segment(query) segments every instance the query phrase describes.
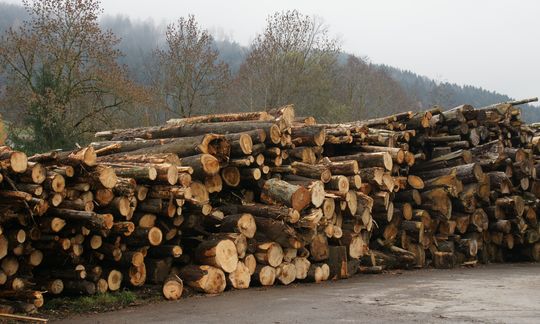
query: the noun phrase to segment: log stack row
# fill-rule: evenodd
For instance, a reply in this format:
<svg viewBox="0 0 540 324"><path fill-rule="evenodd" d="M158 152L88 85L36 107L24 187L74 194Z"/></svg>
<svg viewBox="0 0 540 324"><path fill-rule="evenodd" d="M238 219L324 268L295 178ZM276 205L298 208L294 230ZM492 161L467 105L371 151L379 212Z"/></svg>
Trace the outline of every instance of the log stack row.
<svg viewBox="0 0 540 324"><path fill-rule="evenodd" d="M0 305L8 311L30 311L43 304L43 290L49 295L97 293L150 284L162 285L165 298L178 299L186 286L205 293L219 293L228 287L240 289L256 285L289 284L296 281L318 282L348 277L358 272L379 272L386 268L435 266L448 267L467 263L521 259L539 260L540 251L537 212L540 184L536 179L538 144L533 139L534 129L521 123L515 102L477 109L465 105L446 111L437 108L424 112L407 112L388 117L345 124L317 124L313 118L295 117L292 105L264 112L211 115L171 120L163 126L97 132L100 141L69 152L49 152L29 157L8 147L1 147L0 234Z"/></svg>
<svg viewBox="0 0 540 324"><path fill-rule="evenodd" d="M389 121L373 126L386 131L406 130L414 132L414 137L408 142L398 138L396 146L410 150L417 158L414 164L407 171L408 176L415 175L424 181L424 188L411 188L395 194L394 203L408 203L412 205L412 217L404 213L385 228L382 236L371 241L372 252L379 258L379 263L391 266L424 266L428 263L444 268L479 262L502 262L508 260L529 260L538 261L540 248L538 223L536 214L538 210L538 193L536 175L538 144L533 138L534 132L520 121L520 111L515 106L526 101L499 104L478 109L466 105L443 111L437 108L416 114L420 119L401 123ZM414 253L415 261L411 264L406 264L401 248ZM374 266L376 258L365 260L368 265ZM391 255L380 255L378 249Z"/></svg>

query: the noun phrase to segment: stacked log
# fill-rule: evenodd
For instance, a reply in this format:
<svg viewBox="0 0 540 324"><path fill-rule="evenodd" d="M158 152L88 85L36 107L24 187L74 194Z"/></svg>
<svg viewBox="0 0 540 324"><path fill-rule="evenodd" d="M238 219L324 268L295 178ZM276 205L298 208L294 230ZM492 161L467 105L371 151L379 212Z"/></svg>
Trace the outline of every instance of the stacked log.
<svg viewBox="0 0 540 324"><path fill-rule="evenodd" d="M241 289L256 285L290 284L296 281L318 282L349 277L357 272L372 273L387 269L432 266L446 268L464 264L540 258L540 235L537 218L540 183L535 179L540 151L535 128L522 124L517 107L522 101L475 109L467 105L444 111L439 108L344 124L317 124L313 118L295 117L292 105L263 112L211 115L171 120L164 126L97 132L100 141L70 152L49 152L29 157L8 147L0 147L1 184L0 251L0 306L26 312L43 304L42 290L51 296L63 294L90 294L159 283L166 299L179 299L185 286L214 295L228 288Z"/></svg>
<svg viewBox="0 0 540 324"><path fill-rule="evenodd" d="M538 235L539 231L536 214L539 196L533 187L536 182L536 142L532 140L534 133L520 121L520 111L515 106L526 101L504 103L476 109L466 104L446 111L437 108L414 115L423 117L419 120L408 119L400 125L393 122L377 125L384 133L398 129L416 134L407 145L401 137L396 138L397 146L408 148L417 159L407 171L408 176L416 176L424 180L424 188L414 188L395 194L394 203L408 202L412 204L412 218L403 217L397 226L397 234L391 241L384 234L371 242L373 250L379 249L391 255L381 256L378 250L371 259L365 259L367 272L378 263L401 267L408 258L403 251L412 252L412 266L424 266L428 264L444 268L479 262L501 262L507 260L529 260L538 261Z"/></svg>
<svg viewBox="0 0 540 324"><path fill-rule="evenodd" d="M365 272L366 268L381 267L382 263L375 260L374 254L396 253L403 254L411 260L412 252L396 247L401 246L400 237L404 237L405 228L417 237L410 242L411 246L421 243L418 240L423 232L414 227L413 218L412 198L419 195L417 190L425 188L423 180L419 177L408 174L408 170L416 161L414 154L409 150L409 143L414 135L414 131L395 131L392 123L404 121L413 117L412 113L408 112L398 115L369 121L335 125L331 124L325 125L329 138L324 147L325 161L334 164L355 164L359 181L351 177L352 173L344 173L348 178L357 200L357 207L351 219L344 219L345 225L343 232L351 231L358 234L365 245L362 253L358 255L359 261L352 260L353 269ZM386 128L374 128L380 125L386 125ZM394 266L407 266L403 263ZM408 226L403 221L411 222Z"/></svg>

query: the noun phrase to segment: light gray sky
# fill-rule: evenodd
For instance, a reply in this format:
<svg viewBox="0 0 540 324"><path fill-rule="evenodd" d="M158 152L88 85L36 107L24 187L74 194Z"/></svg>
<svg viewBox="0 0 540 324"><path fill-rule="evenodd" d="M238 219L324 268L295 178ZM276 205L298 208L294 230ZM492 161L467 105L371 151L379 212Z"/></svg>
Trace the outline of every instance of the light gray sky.
<svg viewBox="0 0 540 324"><path fill-rule="evenodd" d="M202 26L212 30L221 29L243 45L248 45L251 39L264 28L266 17L274 11L289 9L298 9L303 13L322 17L330 28L330 32L339 38L345 51L368 57L375 63L382 63L405 69L443 81L479 86L518 98L540 96L540 1L534 0L363 0L210 0L101 0L106 14L114 15L119 14L142 20L151 18L157 22L167 22L188 14L194 14ZM21 3L21 0L11 0L7 2Z"/></svg>

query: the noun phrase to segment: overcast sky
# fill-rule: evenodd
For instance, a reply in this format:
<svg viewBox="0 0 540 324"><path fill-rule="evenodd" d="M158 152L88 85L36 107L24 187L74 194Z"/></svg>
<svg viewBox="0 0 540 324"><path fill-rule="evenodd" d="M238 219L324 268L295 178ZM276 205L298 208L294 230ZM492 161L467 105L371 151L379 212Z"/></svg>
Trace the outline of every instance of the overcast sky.
<svg viewBox="0 0 540 324"><path fill-rule="evenodd" d="M266 17L274 11L297 9L306 14L321 16L329 26L331 33L338 37L345 51L369 57L372 62L388 64L434 78L438 80L479 86L518 98L540 96L540 1L532 0L376 0L369 1L317 0L165 0L101 0L106 14L114 15L120 14L143 20L151 18L157 22L168 22L180 16L194 14L202 26L212 30L221 29L243 45L248 45L253 36L264 28ZM21 3L21 0L9 0L8 2Z"/></svg>

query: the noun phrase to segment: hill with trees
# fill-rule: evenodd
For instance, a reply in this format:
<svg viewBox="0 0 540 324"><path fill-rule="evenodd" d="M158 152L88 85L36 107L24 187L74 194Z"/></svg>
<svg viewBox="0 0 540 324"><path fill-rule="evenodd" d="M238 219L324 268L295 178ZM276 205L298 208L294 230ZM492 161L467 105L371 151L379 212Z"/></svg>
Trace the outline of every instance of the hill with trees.
<svg viewBox="0 0 540 324"><path fill-rule="evenodd" d="M9 141L28 150L69 147L89 141L93 132L104 128L153 125L175 117L227 111L251 111L292 103L300 114L312 115L322 122L335 122L381 116L407 110L423 109L434 105L449 108L466 102L477 107L510 100L509 96L477 87L441 82L390 66L373 64L366 58L343 52L338 41L330 36L330 27L319 19L294 11L276 12L267 18L265 30L255 34L253 42L246 47L219 33L212 33L199 25L193 16L180 17L169 25L148 21L132 20L126 16L105 16L97 0L36 0L28 3L26 10L22 6L0 3L0 82L0 109L9 129ZM523 112L525 121L540 121L540 115L533 107L525 107Z"/></svg>

